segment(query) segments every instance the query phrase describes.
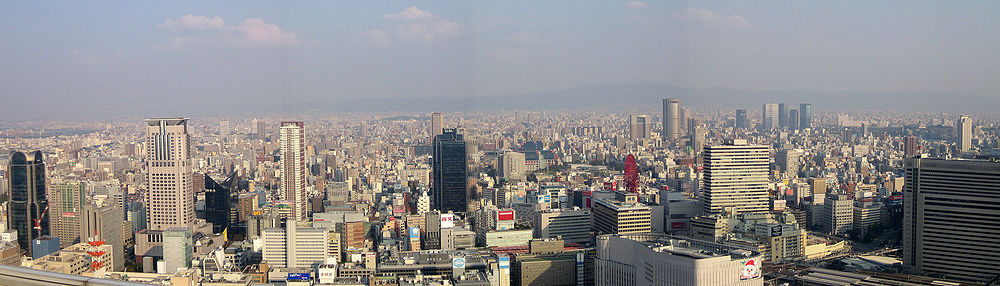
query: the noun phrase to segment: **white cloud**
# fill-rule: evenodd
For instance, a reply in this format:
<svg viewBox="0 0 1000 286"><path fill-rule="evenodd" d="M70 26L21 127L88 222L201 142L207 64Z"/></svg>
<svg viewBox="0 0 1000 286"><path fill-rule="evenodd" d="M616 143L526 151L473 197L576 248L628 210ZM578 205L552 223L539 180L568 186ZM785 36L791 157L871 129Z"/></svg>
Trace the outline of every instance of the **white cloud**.
<svg viewBox="0 0 1000 286"><path fill-rule="evenodd" d="M168 19L163 23L162 23L157 26L161 28L180 29L216 30L223 29L225 24L222 18L217 16L212 18L202 16L198 16L190 14L177 19Z"/></svg>
<svg viewBox="0 0 1000 286"><path fill-rule="evenodd" d="M455 36L460 33L458 24L454 22L444 20L427 23L413 23L400 25L397 29L397 36L405 40L420 40L428 42L432 42L437 38L445 38Z"/></svg>
<svg viewBox="0 0 1000 286"><path fill-rule="evenodd" d="M750 27L750 23L740 16L736 15L730 15L718 14L710 10L690 8L676 15L676 18L680 20L702 24L711 28L723 30L738 29L744 29Z"/></svg>
<svg viewBox="0 0 1000 286"><path fill-rule="evenodd" d="M285 30L274 24L267 23L261 18L248 18L236 25L226 25L224 20L218 16L210 18L203 16L188 15L175 19L168 19L163 23L157 25L157 27L170 30L174 33L160 48L170 50L182 50L205 46L224 44L229 44L249 46L275 46L296 45L299 41L295 33Z"/></svg>
<svg viewBox="0 0 1000 286"><path fill-rule="evenodd" d="M382 17L385 19L393 19L416 20L433 19L436 17L429 12L415 7L409 7L399 12L394 14L387 14Z"/></svg>
<svg viewBox="0 0 1000 286"><path fill-rule="evenodd" d="M367 41L376 46L387 46L391 44L391 40L389 34L383 30L377 29L374 29L363 32L362 35Z"/></svg>
<svg viewBox="0 0 1000 286"><path fill-rule="evenodd" d="M642 9L646 7L646 4L640 1L630 1L625 4L626 9L627 8L632 9Z"/></svg>

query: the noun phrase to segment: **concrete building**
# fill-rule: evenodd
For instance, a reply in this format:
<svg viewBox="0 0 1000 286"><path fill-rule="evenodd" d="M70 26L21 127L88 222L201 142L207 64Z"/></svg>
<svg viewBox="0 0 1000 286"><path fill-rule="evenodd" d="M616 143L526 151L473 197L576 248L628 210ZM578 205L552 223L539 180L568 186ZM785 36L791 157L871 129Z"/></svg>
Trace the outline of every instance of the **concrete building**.
<svg viewBox="0 0 1000 286"><path fill-rule="evenodd" d="M325 229L315 228L305 225L300 225L294 221L288 221L285 229L277 228L264 229L262 235L263 244L262 248L263 260L274 267L282 268L309 267L324 263L331 253L332 246L330 236L335 232Z"/></svg>
<svg viewBox="0 0 1000 286"><path fill-rule="evenodd" d="M280 148L281 154L280 158L281 184L281 199L287 202L290 208L290 218L296 220L307 220L309 212L306 195L306 178L304 122L282 122L280 126Z"/></svg>
<svg viewBox="0 0 1000 286"><path fill-rule="evenodd" d="M145 120L146 126L146 155L145 166L146 170L147 204L148 227L152 230L164 230L176 226L184 227L192 225L196 217L194 212L195 198L193 186L190 146L190 141L187 128L187 118L154 118Z"/></svg>
<svg viewBox="0 0 1000 286"><path fill-rule="evenodd" d="M125 238L122 232L122 227L124 212L122 208L114 203L99 206L94 204L89 204L84 206L80 213L77 237L78 237L84 242L91 240L91 238L105 241L107 245L111 245L115 253L124 253L125 245ZM124 258L120 255L111 259L111 269L114 271L120 271L124 270Z"/></svg>
<svg viewBox="0 0 1000 286"><path fill-rule="evenodd" d="M83 212L83 206L86 201L85 192L86 187L85 183L73 180L57 181L50 184L49 189L49 214L51 217L51 234L60 238L60 247L64 248L72 245L81 242L80 223L80 213ZM145 220L144 216L141 220Z"/></svg>
<svg viewBox="0 0 1000 286"><path fill-rule="evenodd" d="M957 141L957 148L959 152L969 152L972 148L972 137L973 133L972 126L972 121L970 117L965 115L962 115L957 118L956 123Z"/></svg>
<svg viewBox="0 0 1000 286"><path fill-rule="evenodd" d="M87 252L92 249L91 246L85 243L79 243L34 260L31 267L33 269L41 270L65 274L77 275L92 272L92 263L95 259ZM97 249L104 252L104 254L96 257L96 261L101 261L104 266L97 270L108 271L112 271L110 268L112 257L116 256L110 246L102 246Z"/></svg>
<svg viewBox="0 0 1000 286"><path fill-rule="evenodd" d="M821 225L824 231L833 235L837 235L846 234L851 231L853 226L854 210L854 201L847 195L830 195L825 198L823 206L823 210Z"/></svg>
<svg viewBox="0 0 1000 286"><path fill-rule="evenodd" d="M49 205L46 188L46 168L42 152L37 151L28 153L16 152L11 153L6 174L8 174L6 191L10 199L6 204L7 210L6 229L17 231L17 241L20 248L28 253L32 253L32 241L40 237L50 235L50 216L42 216L43 212ZM34 229L36 219L40 229Z"/></svg>
<svg viewBox="0 0 1000 286"><path fill-rule="evenodd" d="M630 115L629 122L629 135L631 140L641 140L650 138L651 126L648 116L644 115Z"/></svg>
<svg viewBox="0 0 1000 286"><path fill-rule="evenodd" d="M988 281L1000 273L1000 238L1000 198L1000 162L981 160L952 160L916 157L905 159L905 184L903 190L903 244L902 253L904 265L917 274L941 275L946 278L975 282Z"/></svg>
<svg viewBox="0 0 1000 286"><path fill-rule="evenodd" d="M462 133L457 129L447 129L434 138L432 160L433 186L432 191L433 209L445 212L466 212L468 208L468 167L467 144Z"/></svg>
<svg viewBox="0 0 1000 286"><path fill-rule="evenodd" d="M430 122L428 128L428 132L429 136L428 143L432 143L434 139L437 135L441 135L444 127L443 117L441 113L437 112L430 113Z"/></svg>
<svg viewBox="0 0 1000 286"><path fill-rule="evenodd" d="M750 145L746 140L736 139L724 145L708 146L703 153L704 160L703 191L702 200L705 214L720 214L729 209L735 214L750 212L765 212L769 210L769 199L768 195L769 185L769 147L764 145Z"/></svg>
<svg viewBox="0 0 1000 286"><path fill-rule="evenodd" d="M854 204L853 224L854 224L853 228L865 232L869 229L867 228L878 225L882 222L882 207L881 203L870 201L859 201Z"/></svg>
<svg viewBox="0 0 1000 286"><path fill-rule="evenodd" d="M799 115L799 120L798 125L799 123L800 130L803 130L812 128L812 115L811 104L801 103L798 111Z"/></svg>
<svg viewBox="0 0 1000 286"><path fill-rule="evenodd" d="M597 257L595 263L595 286L612 285L618 286L637 285L731 285L737 286L763 285L764 280L761 268L763 259L759 252L727 246L716 243L656 234L632 234L630 235L602 235L597 238Z"/></svg>
<svg viewBox="0 0 1000 286"><path fill-rule="evenodd" d="M662 138L671 142L675 141L679 138L680 116L680 111L679 99L673 98L666 99L663 99L663 111L662 115L663 125L663 133Z"/></svg>
<svg viewBox="0 0 1000 286"><path fill-rule="evenodd" d="M163 253L166 273L175 273L179 268L187 269L191 267L191 262L193 258L193 251L194 246L192 240L192 232L190 228L182 227L173 227L163 232Z"/></svg>
<svg viewBox="0 0 1000 286"><path fill-rule="evenodd" d="M593 231L598 234L619 234L642 233L648 233L652 230L651 221L652 209L648 206L638 202L637 194L615 192L615 198L611 199L607 199L595 198L592 209L593 215Z"/></svg>
<svg viewBox="0 0 1000 286"><path fill-rule="evenodd" d="M762 116L761 129L766 131L767 130L775 129L779 127L780 120L779 115L779 104L767 103L763 105L762 112Z"/></svg>
<svg viewBox="0 0 1000 286"><path fill-rule="evenodd" d="M525 154L518 152L504 152L499 159L498 169L500 177L515 180L524 180L526 176L526 171Z"/></svg>
<svg viewBox="0 0 1000 286"><path fill-rule="evenodd" d="M477 236L477 245L488 247L503 247L527 245L530 240L533 239L533 230L529 229L516 230L512 229L510 230L497 230L493 231L481 230Z"/></svg>
<svg viewBox="0 0 1000 286"><path fill-rule="evenodd" d="M537 213L533 218L534 238L554 238L561 237L565 242L574 243L586 243L591 241L591 212L584 210L567 210L563 211L546 211Z"/></svg>

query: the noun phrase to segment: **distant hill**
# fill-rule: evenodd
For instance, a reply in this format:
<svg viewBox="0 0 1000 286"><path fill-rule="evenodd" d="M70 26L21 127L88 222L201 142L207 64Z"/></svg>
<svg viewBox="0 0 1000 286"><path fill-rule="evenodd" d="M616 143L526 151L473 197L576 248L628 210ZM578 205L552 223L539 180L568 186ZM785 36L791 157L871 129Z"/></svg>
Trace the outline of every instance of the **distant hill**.
<svg viewBox="0 0 1000 286"><path fill-rule="evenodd" d="M654 83L591 85L555 91L495 96L472 97L392 98L360 99L332 102L318 102L297 104L290 109L321 110L339 112L357 112L390 111L417 112L440 111L445 112L487 110L541 110L586 109L618 110L629 109L658 109L663 98L679 98L683 105L699 107L741 108L758 109L762 103L789 103L791 109L796 109L799 103L813 103L814 109L853 110L879 110L968 113L995 112L1000 104L1000 98L950 93L895 93L861 92L773 91L760 91L720 88L693 89Z"/></svg>

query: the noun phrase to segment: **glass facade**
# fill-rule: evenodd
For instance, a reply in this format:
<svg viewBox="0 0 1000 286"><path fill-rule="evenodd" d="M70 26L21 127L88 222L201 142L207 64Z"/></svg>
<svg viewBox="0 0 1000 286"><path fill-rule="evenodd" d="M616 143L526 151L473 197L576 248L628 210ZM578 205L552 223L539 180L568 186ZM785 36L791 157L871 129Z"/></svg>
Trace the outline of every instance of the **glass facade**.
<svg viewBox="0 0 1000 286"><path fill-rule="evenodd" d="M46 194L45 173L45 166L42 153L38 151L29 153L13 152L10 157L9 170L10 178L8 188L11 201L8 205L8 218L7 223L8 229L17 231L17 238L20 248L31 254L31 241L41 236L50 235L49 216L41 216L48 206ZM40 230L34 229L35 220L41 218L38 223Z"/></svg>
<svg viewBox="0 0 1000 286"><path fill-rule="evenodd" d="M434 208L444 212L467 212L467 164L466 143L463 139L463 135L455 129L444 129L443 133L435 137L433 145L433 192Z"/></svg>

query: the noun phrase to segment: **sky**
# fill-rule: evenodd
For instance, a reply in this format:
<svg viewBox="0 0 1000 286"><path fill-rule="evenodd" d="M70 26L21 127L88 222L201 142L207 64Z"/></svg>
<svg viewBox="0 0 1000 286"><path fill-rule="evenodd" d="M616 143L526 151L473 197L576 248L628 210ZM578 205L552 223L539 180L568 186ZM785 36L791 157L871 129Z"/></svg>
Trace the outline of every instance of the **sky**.
<svg viewBox="0 0 1000 286"><path fill-rule="evenodd" d="M96 118L122 116L160 116L192 113L254 111L280 112L290 104L374 98L433 97L475 97L559 90L582 86L633 83L660 83L692 88L718 87L757 90L900 92L938 92L1000 97L1000 1L413 1L65 1L0 1L0 120Z"/></svg>

